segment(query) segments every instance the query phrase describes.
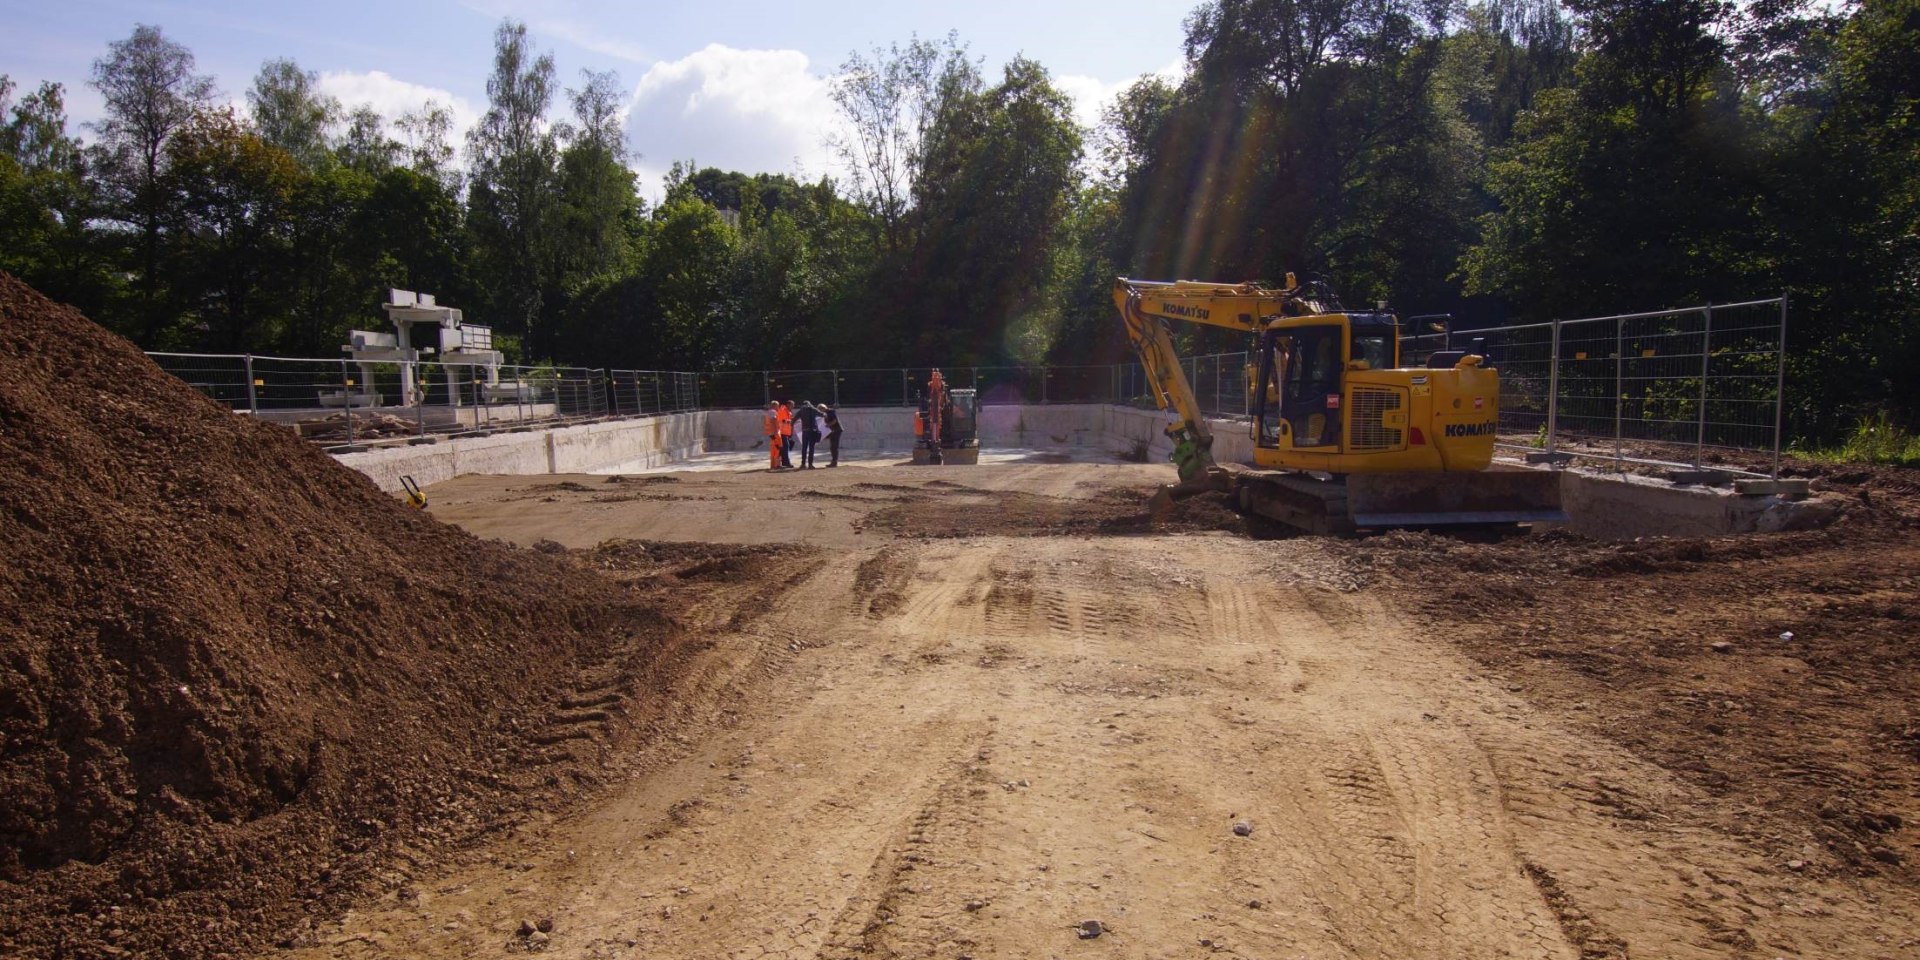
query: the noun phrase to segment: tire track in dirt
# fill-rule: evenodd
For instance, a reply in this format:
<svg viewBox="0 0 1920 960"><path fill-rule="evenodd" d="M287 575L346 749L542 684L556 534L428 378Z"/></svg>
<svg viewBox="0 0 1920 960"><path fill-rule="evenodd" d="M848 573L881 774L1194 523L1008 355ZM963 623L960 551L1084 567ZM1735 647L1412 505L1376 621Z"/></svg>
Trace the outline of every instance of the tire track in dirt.
<svg viewBox="0 0 1920 960"><path fill-rule="evenodd" d="M1368 597L1337 594L1274 564L1274 546L1200 537L1155 539L979 538L839 554L716 649L729 658L689 693L738 709L738 725L710 724L704 740L579 818L490 851L495 863L457 870L429 896L342 930L433 960L519 948L511 927L521 914L549 912L559 921L547 952L558 957L615 958L1185 956L1593 960L1622 957L1897 956L1894 940L1876 945L1858 894L1828 890L1817 904L1766 878L1748 850L1673 813L1698 799L1655 768L1634 764L1618 749L1560 728ZM897 584L898 604L865 603L871 583ZM378 955L368 941L352 941L329 955ZM1074 926L1097 918L1103 936L1082 944ZM467 935L440 930L450 916L480 929Z"/></svg>

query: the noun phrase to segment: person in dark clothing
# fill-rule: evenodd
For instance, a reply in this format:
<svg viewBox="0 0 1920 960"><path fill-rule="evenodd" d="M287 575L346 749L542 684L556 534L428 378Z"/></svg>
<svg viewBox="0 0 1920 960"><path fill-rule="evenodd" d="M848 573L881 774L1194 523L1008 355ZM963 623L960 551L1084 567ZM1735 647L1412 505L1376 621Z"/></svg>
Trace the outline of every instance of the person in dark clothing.
<svg viewBox="0 0 1920 960"><path fill-rule="evenodd" d="M795 416L799 423L802 446L802 470L815 468L814 457L815 449L821 437L820 426L821 413L813 403L803 401L795 412Z"/></svg>
<svg viewBox="0 0 1920 960"><path fill-rule="evenodd" d="M821 403L817 408L821 412L826 430L826 435L830 448L830 460L829 467L837 467L840 447L840 438L843 431L835 408Z"/></svg>

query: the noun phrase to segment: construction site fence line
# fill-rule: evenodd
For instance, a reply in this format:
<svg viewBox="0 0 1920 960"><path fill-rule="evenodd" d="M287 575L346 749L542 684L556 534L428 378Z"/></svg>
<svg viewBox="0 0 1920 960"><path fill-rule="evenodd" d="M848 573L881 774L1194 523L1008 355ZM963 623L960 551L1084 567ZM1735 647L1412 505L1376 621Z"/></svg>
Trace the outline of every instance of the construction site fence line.
<svg viewBox="0 0 1920 960"><path fill-rule="evenodd" d="M1770 453L1769 475L1778 476L1782 446L1787 299L1782 297L1408 336L1402 340L1402 366L1424 367L1434 353L1448 349L1480 351L1501 374L1499 433L1540 438L1526 449L1556 456L1563 437L1581 445L1566 452L1587 460L1714 469L1753 475L1723 462L1727 453ZM313 439L333 443L458 434L695 411L763 408L772 400L816 401L839 406L914 406L923 395L928 368L843 368L693 372L548 365L481 365L159 351L149 353L155 362L219 403L294 427ZM1153 408L1152 391L1139 364L939 367L950 388L973 389L982 405L1090 403ZM1232 419L1250 418L1254 392L1248 351L1186 356L1179 362L1205 415Z"/></svg>

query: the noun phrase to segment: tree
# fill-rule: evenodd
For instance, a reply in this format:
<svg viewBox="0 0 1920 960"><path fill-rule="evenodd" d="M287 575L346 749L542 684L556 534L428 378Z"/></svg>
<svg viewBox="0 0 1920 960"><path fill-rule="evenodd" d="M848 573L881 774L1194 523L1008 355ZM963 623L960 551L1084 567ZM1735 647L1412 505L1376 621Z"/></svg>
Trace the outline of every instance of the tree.
<svg viewBox="0 0 1920 960"><path fill-rule="evenodd" d="M292 156L249 132L228 110L204 112L183 125L168 142L166 174L161 183L167 194L168 240L164 262L185 319L197 319L205 329L195 345L239 352L271 340L273 326L284 314L289 239L294 221L292 204L302 171Z"/></svg>
<svg viewBox="0 0 1920 960"><path fill-rule="evenodd" d="M1469 292L1499 293L1539 311L1564 314L1619 311L1621 305L1736 299L1746 293L1744 261L1753 256L1763 233L1752 216L1760 175L1755 166L1751 125L1745 122L1718 28L1730 6L1709 0L1585 0L1572 4L1593 47L1579 64L1573 88L1539 94L1512 143L1499 152L1489 171L1488 187L1501 208L1482 221L1482 238L1462 261Z"/></svg>
<svg viewBox="0 0 1920 960"><path fill-rule="evenodd" d="M104 117L94 126L101 139L99 165L108 189L110 215L134 226L140 232L140 287L144 301L144 330L151 340L165 319L159 308L158 258L164 210L161 179L166 170L168 142L174 133L191 121L214 96L213 78L196 73L193 54L183 46L166 39L159 28L142 24L127 39L111 43L108 55L93 62L91 84L104 96Z"/></svg>
<svg viewBox="0 0 1920 960"><path fill-rule="evenodd" d="M489 110L469 136L472 165L469 218L485 281L484 305L507 332L524 336L536 356L547 356L553 345L540 321L552 272L557 144L544 118L553 96L554 65L550 55L534 56L524 24L505 20L497 30L494 70L488 81Z"/></svg>
<svg viewBox="0 0 1920 960"><path fill-rule="evenodd" d="M945 92L978 85L978 71L953 33L941 44L912 38L904 49L897 44L884 51L876 47L870 55L850 54L834 84L831 94L851 132L830 141L849 175L853 194L865 205L880 227L889 250L898 251L906 242L902 226L923 164L924 139L935 121Z"/></svg>
<svg viewBox="0 0 1920 960"><path fill-rule="evenodd" d="M626 269L633 245L633 232L642 212L632 171L627 166L628 153L620 114L622 97L617 73L585 71L583 87L568 91L575 119L567 131L570 141L559 157L558 184L559 201L556 258L561 286L565 287L589 277Z"/></svg>
<svg viewBox="0 0 1920 960"><path fill-rule="evenodd" d="M1050 343L1053 326L1054 246L1075 182L1082 141L1068 99L1052 85L1044 67L1017 57L1006 66L1000 83L983 91L959 85L943 91L923 143L922 175L915 183L914 231L916 239L909 273L920 296L911 316L919 333L910 348L910 363L980 363L1007 358L1034 362Z"/></svg>
<svg viewBox="0 0 1920 960"><path fill-rule="evenodd" d="M97 213L97 200L78 140L67 135L63 86L49 81L16 103L10 103L11 80L0 74L0 267L32 284L50 296L97 313L118 293L119 283L102 256L92 222Z"/></svg>
<svg viewBox="0 0 1920 960"><path fill-rule="evenodd" d="M65 93L63 84L44 81L36 92L21 99L17 105L9 103L10 79L0 74L0 117L13 114L0 129L0 148L13 156L23 169L32 172L57 171L76 172L80 161L80 143L66 133Z"/></svg>
<svg viewBox="0 0 1920 960"><path fill-rule="evenodd" d="M371 176L377 177L399 164L403 147L386 134L385 119L369 105L357 106L348 116L346 132L335 147L335 155L341 164Z"/></svg>
<svg viewBox="0 0 1920 960"><path fill-rule="evenodd" d="M435 178L457 192L463 179L455 166L455 150L449 140L453 126L453 117L449 108L430 99L418 110L403 114L394 124L402 137L401 146L413 170Z"/></svg>
<svg viewBox="0 0 1920 960"><path fill-rule="evenodd" d="M337 100L318 91L318 74L303 70L291 59L277 58L264 62L247 94L255 128L264 141L285 150L309 169L315 169L329 161L329 131L339 118L341 107Z"/></svg>

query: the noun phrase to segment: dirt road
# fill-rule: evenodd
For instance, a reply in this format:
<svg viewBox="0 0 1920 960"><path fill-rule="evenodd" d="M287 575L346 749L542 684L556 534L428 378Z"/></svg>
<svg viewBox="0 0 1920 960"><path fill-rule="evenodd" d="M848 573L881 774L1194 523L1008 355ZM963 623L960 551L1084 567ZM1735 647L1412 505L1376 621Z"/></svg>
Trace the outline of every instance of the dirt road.
<svg viewBox="0 0 1920 960"><path fill-rule="evenodd" d="M530 824L454 863L422 865L392 896L319 931L318 944L276 957L490 956L529 951L584 958L1227 956L1254 958L1912 957L1920 946L1912 888L1889 880L1804 875L1722 828L1724 802L1490 675L1376 589L1355 591L1321 540L1257 541L1219 532L1116 536L1128 510L1105 511L1116 469L1004 467L963 473L844 471L805 478L720 476L606 484L603 478L468 478L435 489L436 511L483 534L586 546L610 534L662 529L679 538L768 542L791 520L827 548L770 606L714 630L711 650L676 691L682 720L637 763L638 772L574 815ZM956 514L988 532L1058 535L954 537Z"/></svg>

